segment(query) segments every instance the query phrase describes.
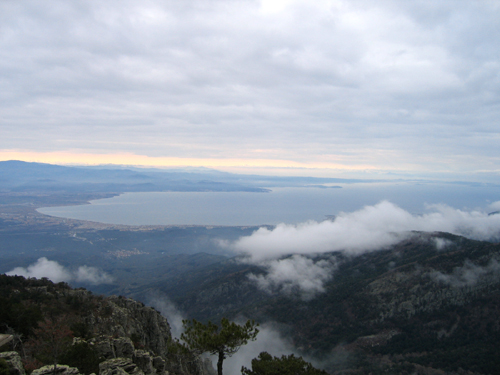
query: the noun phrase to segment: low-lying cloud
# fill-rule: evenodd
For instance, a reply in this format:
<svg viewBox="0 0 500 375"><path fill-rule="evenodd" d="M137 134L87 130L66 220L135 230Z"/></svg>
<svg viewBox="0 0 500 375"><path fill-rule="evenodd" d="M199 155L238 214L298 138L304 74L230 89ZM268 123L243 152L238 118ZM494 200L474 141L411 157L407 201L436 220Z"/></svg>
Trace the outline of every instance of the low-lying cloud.
<svg viewBox="0 0 500 375"><path fill-rule="evenodd" d="M421 215L414 215L388 201L384 201L372 206L367 206L360 210L350 213L340 213L333 222L329 220L321 222L311 221L297 225L279 224L272 230L262 227L249 236L242 237L230 245L237 252L246 255L256 262L266 259L276 259L289 254L314 254L335 251L342 251L346 253L355 255L370 251L386 248L399 242L408 236L411 231L426 231L431 232L440 231L447 232L475 239L486 240L500 237L500 214L490 215L484 212L476 211L463 211L444 205L434 205L427 207L431 212Z"/></svg>
<svg viewBox="0 0 500 375"><path fill-rule="evenodd" d="M500 273L500 265L496 259L492 259L487 266L482 266L475 264L469 260L466 261L462 267L456 267L451 274L447 274L437 271L432 273L431 276L434 280L454 287L458 287L473 286L482 280L494 276L498 277Z"/></svg>
<svg viewBox="0 0 500 375"><path fill-rule="evenodd" d="M412 214L388 201L384 201L350 213L340 213L333 221L329 220L321 222L310 221L296 225L280 224L272 229L262 227L249 236L242 237L228 246L245 257L243 261L259 265L268 270L266 275L249 275L262 290L271 291L279 290L286 292L296 289L305 296L310 296L323 291L324 285L333 275L335 268L335 262L327 261L313 261L310 256L327 252L340 251L348 255L358 255L363 253L387 248L412 235L412 231L434 232L439 231L452 233L474 239L487 240L500 238L500 214L490 214L476 210L472 211L459 210L445 205L434 205L426 207L429 212L421 215ZM437 239L434 244L439 251L451 245L449 240ZM500 202L493 202L489 208L500 207ZM287 259L282 257L293 255Z"/></svg>
<svg viewBox="0 0 500 375"><path fill-rule="evenodd" d="M448 248L449 246L453 245L453 241L444 238L436 237L432 239L432 240L437 250L444 250Z"/></svg>
<svg viewBox="0 0 500 375"><path fill-rule="evenodd" d="M251 360L257 357L261 352L265 351L275 356L287 355L292 353L297 354L298 352L289 338L290 335L282 333L284 327L280 327L277 323L271 322L267 322L258 326L259 332L255 341L251 341L241 347L234 355L227 357L223 364L225 373L233 374L237 374L241 372L241 366L251 368ZM168 321L173 336L179 338L184 330L182 322L186 317L168 297L159 293L152 293L148 299L148 303L159 311ZM213 367L216 368L218 357L213 355L209 357L212 362ZM244 324L247 319L241 317L235 320L239 324ZM216 320L214 324L220 324Z"/></svg>
<svg viewBox="0 0 500 375"><path fill-rule="evenodd" d="M224 373L233 374L237 374L241 373L241 367L244 366L251 369L251 360L257 357L261 352L265 351L271 354L271 355L281 357L281 355L297 354L297 351L291 341L285 337L287 335L282 335L281 331L277 325L271 322L269 322L259 326L259 332L255 341L249 343L241 347L238 352L224 361ZM212 355L212 360L215 366L217 358ZM238 323L244 323L244 320Z"/></svg>
<svg viewBox="0 0 500 375"><path fill-rule="evenodd" d="M250 274L249 279L254 281L258 286L261 289L271 293L279 292L287 294L300 294L301 297L306 300L313 298L316 294L324 291L324 283L331 279L333 272L337 266L335 256L325 261L324 259L317 261L301 255L296 254L288 258L264 261L261 265L266 269L267 273L263 275Z"/></svg>
<svg viewBox="0 0 500 375"><path fill-rule="evenodd" d="M45 277L54 282L69 282L73 281L83 283L87 283L95 285L112 283L113 281L112 277L94 267L91 267L84 265L73 271L68 269L57 262L49 260L44 257L37 259L37 262L32 264L25 268L23 267L17 267L5 274L10 275L14 275L23 276L27 278L41 278Z"/></svg>
<svg viewBox="0 0 500 375"><path fill-rule="evenodd" d="M149 295L147 303L156 309L167 319L171 329L171 333L173 337L180 338L180 337L184 330L183 325L183 320L187 319L184 315L170 299L166 296L157 292Z"/></svg>

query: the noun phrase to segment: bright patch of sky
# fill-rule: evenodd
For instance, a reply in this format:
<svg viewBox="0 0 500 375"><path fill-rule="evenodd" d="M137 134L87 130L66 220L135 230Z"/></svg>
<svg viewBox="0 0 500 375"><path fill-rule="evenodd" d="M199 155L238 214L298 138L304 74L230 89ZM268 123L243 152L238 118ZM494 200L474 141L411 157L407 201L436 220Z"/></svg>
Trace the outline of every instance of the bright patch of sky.
<svg viewBox="0 0 500 375"><path fill-rule="evenodd" d="M1 1L0 7L0 158L63 163L98 163L100 157L107 163L154 165L202 165L242 172L341 176L347 171L400 176L454 178L498 181L500 176L499 132L500 105L500 7L496 1L398 1L329 0L321 1L289 0L238 0L147 1L111 0L101 2L52 0L48 1Z"/></svg>

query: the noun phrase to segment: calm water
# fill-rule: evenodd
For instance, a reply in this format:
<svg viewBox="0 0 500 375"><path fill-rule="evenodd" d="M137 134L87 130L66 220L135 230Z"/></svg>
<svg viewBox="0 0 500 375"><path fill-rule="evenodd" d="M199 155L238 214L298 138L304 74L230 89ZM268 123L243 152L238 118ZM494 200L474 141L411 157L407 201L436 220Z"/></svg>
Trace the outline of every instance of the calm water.
<svg viewBox="0 0 500 375"><path fill-rule="evenodd" d="M115 224L144 225L253 225L303 222L309 220L323 221L326 215L335 215L342 211L349 212L359 209L366 205L372 205L386 199L413 213L424 213L426 204L443 203L459 209L480 209L488 211L487 205L500 199L500 187L454 185L448 184L349 184L337 189L307 188L278 188L269 193L227 192L169 192L147 193L128 193L108 199L92 201L90 205L43 208L38 211L53 216Z"/></svg>

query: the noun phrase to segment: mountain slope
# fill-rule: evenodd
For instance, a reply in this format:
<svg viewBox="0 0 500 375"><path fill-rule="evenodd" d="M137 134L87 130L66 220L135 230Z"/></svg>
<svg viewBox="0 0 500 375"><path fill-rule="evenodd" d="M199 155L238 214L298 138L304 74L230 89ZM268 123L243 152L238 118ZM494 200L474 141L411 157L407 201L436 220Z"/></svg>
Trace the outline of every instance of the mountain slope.
<svg viewBox="0 0 500 375"><path fill-rule="evenodd" d="M154 284L149 287L160 289L180 306L187 314L203 320L210 319L215 320L222 316L233 318L241 314L260 322L273 321L289 328L288 332L299 350L331 361L330 372L356 368L362 372L371 366L382 368L386 366L402 371L399 365L407 364L414 369L418 366L453 371L465 369L478 373L494 373L493 368L500 368L500 361L495 354L500 343L500 325L498 321L500 310L500 244L472 240L444 233L415 233L413 237L391 248L352 257L339 253L323 254L314 260L335 258L338 265L331 280L326 283L324 292L311 299L305 300L296 292L284 294L274 290L271 294L258 288L248 275L266 275L266 269L232 260L207 267L195 274L171 280L168 285ZM332 359L346 356L350 359L341 366Z"/></svg>
<svg viewBox="0 0 500 375"><path fill-rule="evenodd" d="M206 375L210 372L203 362L189 353L176 354L168 321L156 310L134 300L120 296L103 297L94 295L85 289L73 289L64 283L55 284L46 279L25 279L19 276L0 275L0 333L13 335L14 339L1 350L16 350L22 357L28 370L55 363L71 365L82 364L81 373L98 372L98 363L121 357L129 358L147 375L189 374ZM76 339L72 342L78 346L74 349L70 342L73 335ZM87 357L80 355L84 351Z"/></svg>

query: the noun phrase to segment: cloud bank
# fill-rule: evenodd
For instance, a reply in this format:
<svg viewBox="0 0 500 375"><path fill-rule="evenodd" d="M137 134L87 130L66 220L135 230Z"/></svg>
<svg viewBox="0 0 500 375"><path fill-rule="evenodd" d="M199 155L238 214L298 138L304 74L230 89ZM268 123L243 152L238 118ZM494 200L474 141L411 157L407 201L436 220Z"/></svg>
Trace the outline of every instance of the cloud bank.
<svg viewBox="0 0 500 375"><path fill-rule="evenodd" d="M45 277L54 282L69 282L73 281L81 283L87 283L95 285L112 283L113 281L112 277L94 267L90 267L85 265L80 267L74 271L69 270L55 261L51 261L44 257L38 259L36 263L32 264L25 268L23 267L17 267L5 274L10 275L14 275L23 276L27 278L41 278Z"/></svg>
<svg viewBox="0 0 500 375"><path fill-rule="evenodd" d="M327 252L340 251L348 255L356 255L390 247L411 235L411 231L425 231L429 232L442 231L464 236L473 239L488 240L500 238L500 214L489 215L480 211L463 211L443 205L433 205L428 207L429 212L422 215L414 215L388 201L384 201L350 213L341 213L332 221L315 222L311 221L297 225L279 224L274 229L260 228L249 236L242 237L229 246L235 251L245 256L243 261L260 265L267 271L266 275L249 275L260 289L270 292L277 291L288 293L298 291L305 299L323 291L324 285L333 275L336 266L335 259L314 261L311 256ZM438 250L442 250L451 245L449 240L435 238L434 243ZM495 202L490 207L497 207L500 202Z"/></svg>
<svg viewBox="0 0 500 375"><path fill-rule="evenodd" d="M267 259L275 259L288 254L314 254L335 251L342 251L349 254L355 255L370 251L386 248L397 243L408 236L410 231L447 232L475 239L486 240L500 237L500 214L492 215L478 211L463 211L444 205L434 205L427 207L431 212L421 215L414 215L388 201L383 201L375 205L368 206L351 213L341 213L332 221L315 222L311 221L297 225L279 224L274 229L260 228L250 236L242 237L230 245L236 252L249 256L255 262Z"/></svg>

